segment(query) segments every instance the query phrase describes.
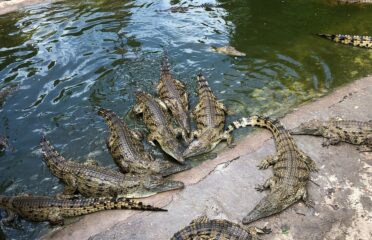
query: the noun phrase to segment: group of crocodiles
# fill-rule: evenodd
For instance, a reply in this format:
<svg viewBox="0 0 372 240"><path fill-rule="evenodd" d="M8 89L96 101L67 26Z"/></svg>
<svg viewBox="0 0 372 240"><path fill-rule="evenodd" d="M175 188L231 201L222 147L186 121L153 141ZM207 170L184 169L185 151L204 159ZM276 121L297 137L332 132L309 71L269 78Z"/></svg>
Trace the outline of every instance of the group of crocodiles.
<svg viewBox="0 0 372 240"><path fill-rule="evenodd" d="M149 131L147 141L153 145L158 144L164 152L173 158L175 162L155 158L145 150L142 140L142 133L128 127L124 121L113 111L102 108L98 109L98 114L103 117L109 129L109 135L107 139L107 147L121 172L99 166L93 159L82 163L65 160L43 135L40 143L44 160L52 174L64 182L65 188L63 192L54 197L25 195L15 196L0 196L0 208L5 209L8 216L1 222L5 224L10 223L16 215L32 221L48 221L52 224L63 224L65 219L104 210L115 209L128 209L162 211L166 210L129 199L146 197L161 192L184 188L184 183L167 179L168 176L191 168L185 164L185 159L211 152L221 141L226 140L229 146L232 142L231 134L235 129L251 126L266 128L272 132L276 145L277 153L264 159L258 169L265 169L272 165L274 175L263 184L255 188L259 191L270 189L269 193L243 219L242 223L245 225L280 212L300 200L311 206L308 196L306 186L312 171L316 171L317 167L312 159L299 149L291 135L302 134L322 136L327 140L323 142L323 146L334 145L342 141L359 145L361 151L372 151L372 121L364 122L350 120L330 119L329 121L311 120L290 131L286 130L279 121L259 116L244 117L235 121L225 129L226 108L216 97L201 73L196 76L199 101L190 114L196 123L196 130L192 131L189 109L188 93L184 84L172 76L167 54L164 53L161 64L161 77L156 89L158 98L144 91L136 91L137 104L131 109L134 113L141 114L144 122ZM257 234L270 232L266 229L250 228L224 220L210 220L204 215L191 222L189 226L175 234L171 239L255 239ZM370 47L371 38L358 41L356 36L327 36L335 41L353 45ZM0 90L0 97L2 101L17 88L11 87Z"/></svg>

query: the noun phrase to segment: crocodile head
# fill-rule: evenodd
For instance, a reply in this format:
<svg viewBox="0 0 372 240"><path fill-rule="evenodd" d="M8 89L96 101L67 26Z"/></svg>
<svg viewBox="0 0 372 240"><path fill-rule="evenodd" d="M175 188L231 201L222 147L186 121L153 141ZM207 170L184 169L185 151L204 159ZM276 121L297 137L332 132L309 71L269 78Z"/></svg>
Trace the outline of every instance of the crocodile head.
<svg viewBox="0 0 372 240"><path fill-rule="evenodd" d="M168 137L164 136L159 136L157 139L158 142L161 146L162 150L175 159L179 162L182 163L185 161L183 156L181 147L177 140L172 136Z"/></svg>
<svg viewBox="0 0 372 240"><path fill-rule="evenodd" d="M306 190L305 185L301 184L298 186L289 187L285 188L281 187L276 188L260 201L252 211L242 219L243 224L250 224L250 223L265 217L267 217L280 212L292 205L294 203L306 197Z"/></svg>
<svg viewBox="0 0 372 240"><path fill-rule="evenodd" d="M164 179L162 176L158 175L147 176L143 175L144 179L142 181L142 186L136 189L130 193L125 194L125 197L132 198L139 198L148 197L154 195L158 193L174 190L180 189L184 188L184 183L179 181L175 181Z"/></svg>
<svg viewBox="0 0 372 240"><path fill-rule="evenodd" d="M186 158L192 157L203 154L209 152L215 148L217 144L221 141L221 139L217 133L216 135L216 129L209 129L205 131L199 136L199 137L191 142L187 149L183 152L183 156Z"/></svg>
<svg viewBox="0 0 372 240"><path fill-rule="evenodd" d="M291 134L298 135L304 135L302 134L308 135L306 134L313 135L322 135L323 129L324 131L324 126L321 120L313 119L313 120L303 123L302 123L297 127L291 130L290 131Z"/></svg>

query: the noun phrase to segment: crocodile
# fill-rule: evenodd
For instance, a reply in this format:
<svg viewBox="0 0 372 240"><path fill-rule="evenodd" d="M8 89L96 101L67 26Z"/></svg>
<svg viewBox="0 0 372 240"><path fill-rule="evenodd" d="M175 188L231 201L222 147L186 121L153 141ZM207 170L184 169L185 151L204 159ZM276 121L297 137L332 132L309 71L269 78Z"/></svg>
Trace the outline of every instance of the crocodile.
<svg viewBox="0 0 372 240"><path fill-rule="evenodd" d="M1 107L4 103L7 97L17 90L18 89L18 85L10 85L5 87L0 90L0 105Z"/></svg>
<svg viewBox="0 0 372 240"><path fill-rule="evenodd" d="M74 196L75 191L87 197L91 197L112 196L112 197L121 196L131 198L138 198L150 196L160 192L184 188L184 183L177 181L172 181L164 179L160 176L141 175L125 174L102 167L93 162L83 164L67 160L59 154L45 137L44 135L41 140L41 147L43 152L44 160L52 173L54 175L63 181L66 185L64 193L59 196L62 198L68 198Z"/></svg>
<svg viewBox="0 0 372 240"><path fill-rule="evenodd" d="M157 90L160 98L171 112L176 121L182 130L182 136L185 142L189 143L190 127L190 120L188 114L188 95L185 89L185 85L181 82L173 78L170 72L170 66L166 51L163 54L161 65L161 75L160 80L157 86Z"/></svg>
<svg viewBox="0 0 372 240"><path fill-rule="evenodd" d="M216 147L219 142L223 140L227 140L228 144L231 144L233 138L228 134L224 134L225 117L227 110L223 104L217 100L217 99L210 88L206 80L200 72L197 77L199 102L194 109L192 113L193 117L196 119L197 125L197 130L192 133L191 138L195 138L184 152L183 155L186 158L193 157L205 153L212 151Z"/></svg>
<svg viewBox="0 0 372 240"><path fill-rule="evenodd" d="M368 152L372 151L372 120L365 122L353 120L341 120L336 118L332 118L327 121L323 121L315 119L301 124L296 128L291 130L290 133L294 135L308 135L323 136L326 140L321 144L324 146L335 145L342 141L343 142L352 143L350 144L361 145L358 150Z"/></svg>
<svg viewBox="0 0 372 240"><path fill-rule="evenodd" d="M218 7L221 5L216 5L208 3L206 3L199 5L181 6L175 6L171 7L168 9L161 10L157 10L157 12L164 12L181 13L185 13L190 9L204 8L205 10L209 11L214 8Z"/></svg>
<svg viewBox="0 0 372 240"><path fill-rule="evenodd" d="M173 126L170 116L167 111L167 108L164 102L151 96L150 94L140 91L136 92L137 103L133 108L133 112L136 114L143 114L143 119L146 125L150 132L147 139L151 145L155 146L154 140L157 141L164 152L171 156L179 162L184 164L184 159L182 155L182 148L181 144L177 141L177 137L182 131L182 130Z"/></svg>
<svg viewBox="0 0 372 240"><path fill-rule="evenodd" d="M6 150L7 147L8 149L9 144L8 146L8 141L6 137L0 135L0 152L2 152Z"/></svg>
<svg viewBox="0 0 372 240"><path fill-rule="evenodd" d="M271 165L273 166L274 176L270 178L262 185L257 186L255 190L262 191L266 189L271 189L269 194L260 201L250 213L243 218L243 224L248 224L259 219L273 215L282 211L301 199L308 205L310 205L308 198L306 186L310 176L310 172L317 171L315 162L298 148L288 131L282 126L278 120L273 121L267 118L257 116L253 116L248 118L242 118L234 122L229 126L227 131L230 132L238 128L250 126L256 126L269 129L273 134L277 150L277 154L265 158L259 166L259 169L266 169Z"/></svg>
<svg viewBox="0 0 372 240"><path fill-rule="evenodd" d="M126 198L118 197L87 198L85 199L58 199L53 197L43 196L32 196L28 195L12 196L8 196L0 195L0 208L6 210L8 216L2 220L3 224L7 225L14 220L17 215L23 218L31 221L40 222L48 221L49 223L54 225L57 224L64 225L64 218L75 217L92 213L105 210L122 209L144 210L155 211L167 211L167 210L149 205L145 205L141 202L137 202Z"/></svg>
<svg viewBox="0 0 372 240"><path fill-rule="evenodd" d="M258 239L257 236L259 234L267 234L271 232L271 230L266 228L261 229L254 227L249 227L244 226L222 219L221 220L215 219L211 220L206 216L201 216L191 222L188 226L174 234L170 240L213 240L217 239L224 240L251 240Z"/></svg>
<svg viewBox="0 0 372 240"><path fill-rule="evenodd" d="M154 159L151 154L146 152L142 143L141 144L142 135L136 131L132 130L111 110L100 108L97 113L104 118L110 130L109 136L107 140L107 145L109 150L120 170L124 173L159 175L165 177L175 173L189 169L190 167L186 165L182 165L162 160Z"/></svg>
<svg viewBox="0 0 372 240"><path fill-rule="evenodd" d="M222 47L212 47L211 50L219 53L228 55L232 56L241 57L246 56L246 54L242 52L238 51L238 50L231 46L224 46Z"/></svg>
<svg viewBox="0 0 372 240"><path fill-rule="evenodd" d="M317 34L321 37L326 38L335 42L343 44L348 45L365 48L372 48L372 36L361 36L355 35L335 34Z"/></svg>

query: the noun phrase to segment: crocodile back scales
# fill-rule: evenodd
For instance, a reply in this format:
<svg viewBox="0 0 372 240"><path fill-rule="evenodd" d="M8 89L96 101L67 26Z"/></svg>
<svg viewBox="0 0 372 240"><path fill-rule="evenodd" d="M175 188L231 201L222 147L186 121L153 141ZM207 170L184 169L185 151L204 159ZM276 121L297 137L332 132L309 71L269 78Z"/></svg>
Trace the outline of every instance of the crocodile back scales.
<svg viewBox="0 0 372 240"><path fill-rule="evenodd" d="M191 240L195 239L212 240L216 239L227 240L249 240L253 238L250 233L237 224L230 222L226 220L209 220L205 222L199 222L193 223L176 233L174 235L170 240Z"/></svg>

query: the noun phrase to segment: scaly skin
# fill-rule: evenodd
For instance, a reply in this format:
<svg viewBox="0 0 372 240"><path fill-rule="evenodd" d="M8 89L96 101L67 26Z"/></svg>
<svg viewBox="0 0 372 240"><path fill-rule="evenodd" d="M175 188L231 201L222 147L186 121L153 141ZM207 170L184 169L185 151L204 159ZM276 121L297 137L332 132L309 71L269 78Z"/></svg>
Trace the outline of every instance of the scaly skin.
<svg viewBox="0 0 372 240"><path fill-rule="evenodd" d="M351 120L337 120L336 118L332 118L327 121L316 120L316 119L301 124L296 128L290 131L291 134L296 135L309 135L322 136L327 139L321 144L324 146L335 145L342 141L345 142L357 145L361 145L360 150L363 151L372 151L372 120L366 122Z"/></svg>
<svg viewBox="0 0 372 240"><path fill-rule="evenodd" d="M14 220L16 214L21 217L28 220L37 222L48 221L52 224L64 224L64 219L66 218L79 216L105 210L120 209L146 210L153 211L166 211L166 210L148 205L144 205L140 202L133 201L125 198L93 198L69 200L65 199L64 200L43 196L17 196L9 197L0 195L0 208L6 210L8 214L7 218L2 220L3 223L8 224Z"/></svg>
<svg viewBox="0 0 372 240"><path fill-rule="evenodd" d="M104 118L110 130L109 136L107 140L107 146L116 163L123 173L129 173L145 175L162 175L163 177L182 171L189 169L190 167L169 162L155 159L150 154L146 152L141 142L142 136L138 133L128 128L128 127L113 111L101 108L97 113Z"/></svg>
<svg viewBox="0 0 372 240"><path fill-rule="evenodd" d="M299 149L287 130L277 121L270 121L269 119L256 116L248 118L243 118L238 121L234 121L228 128L229 133L235 129L248 126L256 126L269 129L273 133L277 151L276 155L265 158L259 166L260 169L265 169L273 164L274 176L267 180L263 185L256 188L257 190L262 191L269 188L271 192L259 202L256 206L243 220L243 224L247 224L282 211L301 199L308 203L306 186L311 171L316 171L315 163Z"/></svg>
<svg viewBox="0 0 372 240"><path fill-rule="evenodd" d="M200 73L197 77L199 102L193 111L193 116L196 120L197 124L197 130L192 133L192 138L195 138L184 152L183 155L186 158L196 156L201 154L206 153L212 150L216 147L219 142L225 139L230 144L232 140L231 136L228 134L224 134L224 129L226 110L225 106L217 100L204 77Z"/></svg>
<svg viewBox="0 0 372 240"><path fill-rule="evenodd" d="M185 89L185 85L181 82L173 78L170 72L170 66L166 52L164 52L161 65L161 75L159 83L157 86L157 90L160 98L171 112L177 123L181 127L182 131L182 136L185 142L189 143L190 127L190 120L188 114L188 95Z"/></svg>
<svg viewBox="0 0 372 240"><path fill-rule="evenodd" d="M336 35L330 34L317 34L320 36L331 40L332 41L343 44L348 45L360 47L365 48L372 48L372 36L363 36L353 35L335 34Z"/></svg>
<svg viewBox="0 0 372 240"><path fill-rule="evenodd" d="M210 220L205 216L201 216L191 222L189 226L188 226L176 233L174 235L170 240L213 240L217 239L222 240L249 240L258 239L257 236L259 234L272 232L268 229L260 229L253 227L248 228L244 226L239 225L226 220Z"/></svg>
<svg viewBox="0 0 372 240"><path fill-rule="evenodd" d="M12 86L7 86L1 89L0 92L0 105L1 107L4 103L7 97L17 90L18 89L18 85L10 85Z"/></svg>
<svg viewBox="0 0 372 240"><path fill-rule="evenodd" d="M7 147L8 149L8 142L6 137L2 136L0 136L0 152L2 152L6 150Z"/></svg>
<svg viewBox="0 0 372 240"><path fill-rule="evenodd" d="M133 112L137 114L143 114L143 119L146 125L150 132L148 140L151 144L155 146L154 140L157 141L164 152L171 156L179 162L182 163L185 161L182 155L182 151L181 146L178 141L176 137L182 130L174 128L172 124L171 119L167 111L165 104L161 100L153 98L150 94L143 92L136 92L137 104L133 108Z"/></svg>
<svg viewBox="0 0 372 240"><path fill-rule="evenodd" d="M164 10L158 10L158 12L165 12L169 11L173 13L186 13L189 9L198 8L203 8L208 10L215 7L217 7L220 5L216 5L205 3L204 4L191 6L186 7L178 6L172 7L168 9Z"/></svg>
<svg viewBox="0 0 372 240"><path fill-rule="evenodd" d="M183 188L184 186L183 182L173 181L167 181L160 176L144 176L128 174L123 174L119 172L110 170L103 167L96 166L96 164L82 164L71 161L68 161L59 154L44 136L41 141L41 145L44 157L44 160L51 171L54 175L62 180L66 185L63 197L69 197L76 192L88 197L113 196L123 196L131 198L138 198L150 196L160 192Z"/></svg>

